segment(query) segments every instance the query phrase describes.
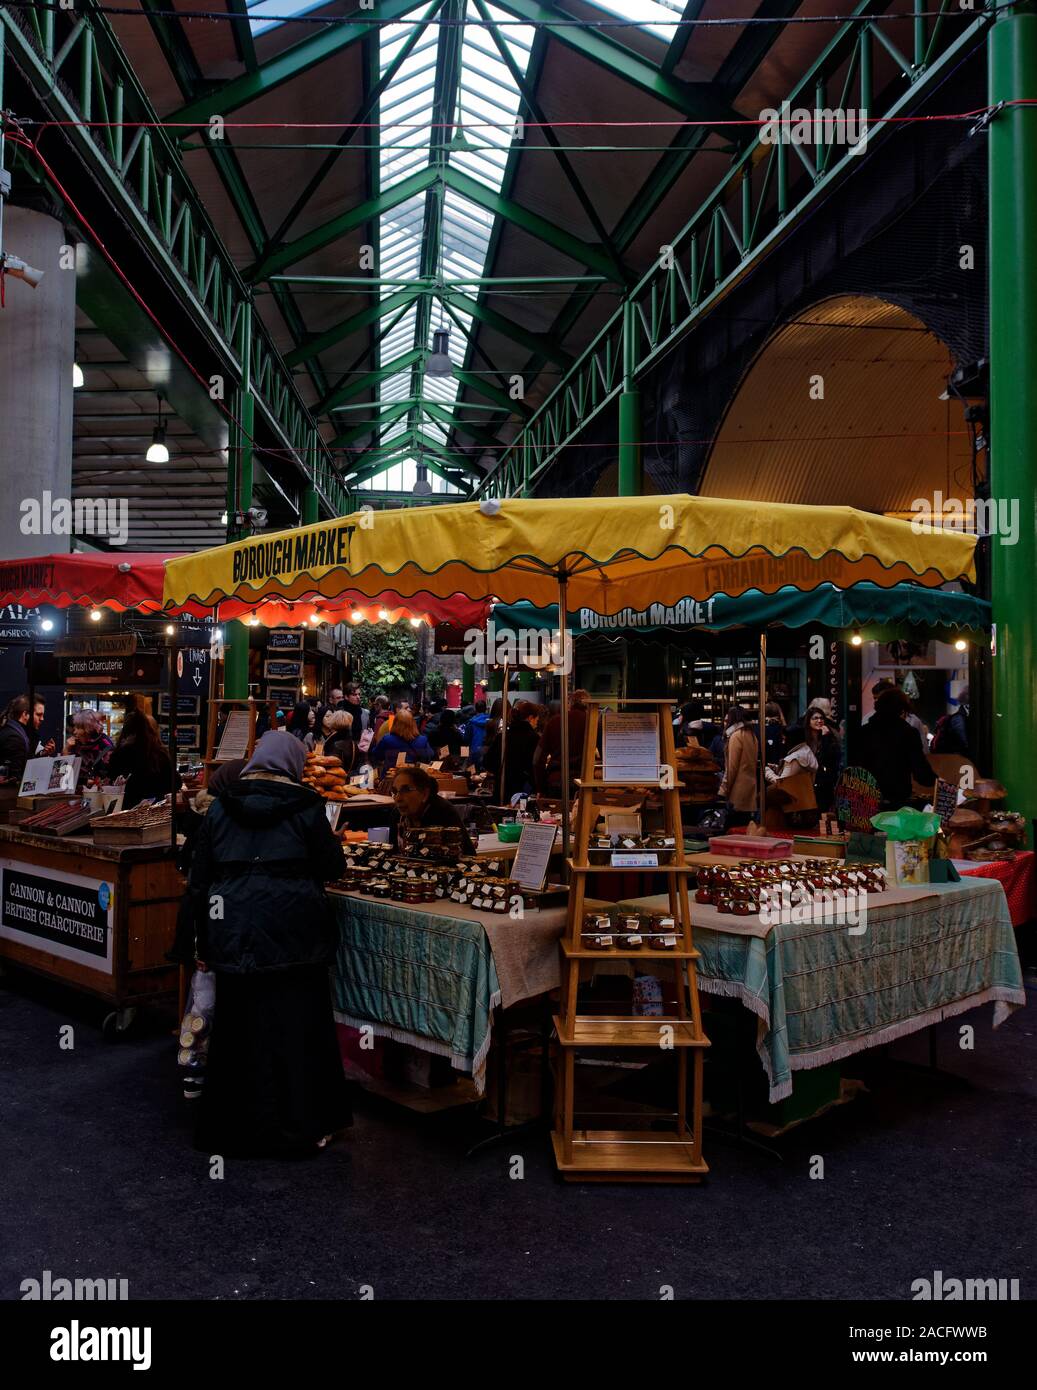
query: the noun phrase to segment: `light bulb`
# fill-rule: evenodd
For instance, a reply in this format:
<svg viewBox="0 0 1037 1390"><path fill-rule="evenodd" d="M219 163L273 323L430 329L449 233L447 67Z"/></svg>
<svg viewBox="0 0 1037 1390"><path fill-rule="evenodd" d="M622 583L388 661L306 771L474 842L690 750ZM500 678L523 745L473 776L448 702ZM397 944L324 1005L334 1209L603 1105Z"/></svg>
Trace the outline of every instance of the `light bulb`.
<svg viewBox="0 0 1037 1390"><path fill-rule="evenodd" d="M383 608L379 610L378 616L381 621L388 621L390 615L387 609Z"/></svg>
<svg viewBox="0 0 1037 1390"><path fill-rule="evenodd" d="M73 389L78 389L84 385L84 374L81 367L77 362L73 362L72 371L72 379Z"/></svg>
<svg viewBox="0 0 1037 1390"><path fill-rule="evenodd" d="M350 616L352 622L357 623L363 620L364 614L359 610L354 610Z"/></svg>
<svg viewBox="0 0 1037 1390"><path fill-rule="evenodd" d="M168 624L165 628L166 635L171 637L175 635L176 629L173 624Z"/></svg>
<svg viewBox="0 0 1037 1390"><path fill-rule="evenodd" d="M260 621L257 616L253 614L248 621L249 626L256 627L260 625Z"/></svg>
<svg viewBox="0 0 1037 1390"><path fill-rule="evenodd" d="M40 624L42 632L50 632L53 628L54 624L52 620L48 619L43 619Z"/></svg>
<svg viewBox="0 0 1037 1390"><path fill-rule="evenodd" d="M855 631L851 637L850 642L855 647L859 647L862 645L863 639L859 631Z"/></svg>
<svg viewBox="0 0 1037 1390"><path fill-rule="evenodd" d="M165 429L161 426L156 426L153 432L152 442L146 453L146 462L161 464L169 462L170 455L169 450L165 442Z"/></svg>
<svg viewBox="0 0 1037 1390"><path fill-rule="evenodd" d="M96 622L100 621L102 615L100 609L95 608L90 611L90 620Z"/></svg>
<svg viewBox="0 0 1037 1390"><path fill-rule="evenodd" d="M410 622L411 626L416 628L420 626L422 620L417 617L411 617Z"/></svg>
<svg viewBox="0 0 1037 1390"><path fill-rule="evenodd" d="M966 650L968 645L967 640L960 638L955 641L954 646L957 651L962 652Z"/></svg>

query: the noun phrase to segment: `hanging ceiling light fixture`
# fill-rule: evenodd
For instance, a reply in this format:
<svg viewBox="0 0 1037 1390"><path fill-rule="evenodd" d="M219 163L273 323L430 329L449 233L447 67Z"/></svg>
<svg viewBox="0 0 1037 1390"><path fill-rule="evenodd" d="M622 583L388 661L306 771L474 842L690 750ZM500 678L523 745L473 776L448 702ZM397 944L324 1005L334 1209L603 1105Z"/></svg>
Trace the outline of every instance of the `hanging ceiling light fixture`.
<svg viewBox="0 0 1037 1390"><path fill-rule="evenodd" d="M432 350L426 360L426 373L431 376L438 377L450 377L453 373L453 366L449 354L449 329L442 326L434 330Z"/></svg>
<svg viewBox="0 0 1037 1390"><path fill-rule="evenodd" d="M432 494L433 488L428 479L427 466L421 461L416 462L416 480L413 489L413 495L418 496L428 496Z"/></svg>
<svg viewBox="0 0 1037 1390"><path fill-rule="evenodd" d="M74 361L72 368L72 379L73 389L78 389L84 385L84 374L80 365Z"/></svg>
<svg viewBox="0 0 1037 1390"><path fill-rule="evenodd" d="M157 396L158 404L158 421L153 431L152 442L146 453L146 462L161 464L169 462L170 455L165 440L165 429L162 423L161 409L162 397L159 392Z"/></svg>

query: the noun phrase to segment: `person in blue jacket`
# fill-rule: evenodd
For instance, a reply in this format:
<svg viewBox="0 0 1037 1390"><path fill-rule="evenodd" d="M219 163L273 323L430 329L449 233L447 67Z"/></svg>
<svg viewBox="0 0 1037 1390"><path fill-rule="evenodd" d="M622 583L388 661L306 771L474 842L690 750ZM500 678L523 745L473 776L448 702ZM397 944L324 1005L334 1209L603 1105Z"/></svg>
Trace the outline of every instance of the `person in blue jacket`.
<svg viewBox="0 0 1037 1390"><path fill-rule="evenodd" d="M417 726L411 713L396 713L391 731L376 742L370 750L372 761L376 761L386 768L395 766L400 753L406 753L408 763L431 761L434 755L427 738L418 732Z"/></svg>
<svg viewBox="0 0 1037 1390"><path fill-rule="evenodd" d="M472 707L467 707L461 712L467 721L466 727L467 741L470 757L477 767L481 765L481 756L486 740L489 717L486 711L485 703Z"/></svg>

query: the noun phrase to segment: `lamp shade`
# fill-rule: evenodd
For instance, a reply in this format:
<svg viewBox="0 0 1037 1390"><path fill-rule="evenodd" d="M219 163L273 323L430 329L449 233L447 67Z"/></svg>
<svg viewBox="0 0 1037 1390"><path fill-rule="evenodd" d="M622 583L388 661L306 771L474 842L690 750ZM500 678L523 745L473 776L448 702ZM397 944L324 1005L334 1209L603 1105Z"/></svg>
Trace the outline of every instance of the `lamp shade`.
<svg viewBox="0 0 1037 1390"><path fill-rule="evenodd" d="M449 356L449 330L444 328L434 330L433 339L433 346L425 365L427 374L436 377L447 377L452 375L453 365Z"/></svg>

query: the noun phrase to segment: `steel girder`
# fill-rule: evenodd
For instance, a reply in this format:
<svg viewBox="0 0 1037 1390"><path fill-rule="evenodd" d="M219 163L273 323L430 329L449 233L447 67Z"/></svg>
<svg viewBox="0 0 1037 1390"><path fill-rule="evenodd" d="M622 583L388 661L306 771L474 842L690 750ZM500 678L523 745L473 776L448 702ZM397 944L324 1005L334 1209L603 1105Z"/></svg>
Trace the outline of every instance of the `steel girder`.
<svg viewBox="0 0 1037 1390"><path fill-rule="evenodd" d="M673 79L647 58L600 30L578 28L571 23L572 16L538 0L494 0L499 8L530 24L547 28L554 40L590 59L595 64L691 119L722 122L740 119L739 113L719 96L714 83L687 83ZM552 29L552 21L568 21Z"/></svg>
<svg viewBox="0 0 1037 1390"><path fill-rule="evenodd" d="M672 242L672 258L661 258L637 284L544 403L522 427L496 469L477 489L491 495L525 494L559 454L624 389L624 380L637 380L765 256L785 240L800 217L825 197L832 183L850 175L858 152L835 145L818 145L816 162L798 145L764 143L758 136ZM847 22L787 97L792 106L864 110L872 119L896 115L916 104L980 38L990 16L973 18L954 34L938 14L919 17L914 26L913 60L897 51L898 64L914 72L911 89L874 93L872 58L876 41L888 50L892 42L876 23ZM871 124L868 145L885 141L891 126ZM799 157L806 176L790 170L790 151ZM860 10L875 13L871 0Z"/></svg>
<svg viewBox="0 0 1037 1390"><path fill-rule="evenodd" d="M168 121L188 125L206 125L214 114L226 116L301 76L360 41L371 32L372 27L401 19L416 8L414 0L380 0L377 17L362 17L354 23L338 24L317 31L258 67L255 72L248 72L231 81L216 85L209 94L198 97L167 117Z"/></svg>
<svg viewBox="0 0 1037 1390"><path fill-rule="evenodd" d="M348 498L323 447L311 453L315 424L267 331L257 322L251 336L250 363L243 363L237 346L244 308L251 298L186 173L174 140L164 130L105 16L88 2L71 14L56 9L19 11L20 20L0 6L0 18L9 62L14 61L49 118L64 126L67 141L179 301L204 341L212 346L231 381L240 381L249 369L258 413L304 481L315 488L330 516L348 511ZM88 125L94 119L106 123L100 128Z"/></svg>

